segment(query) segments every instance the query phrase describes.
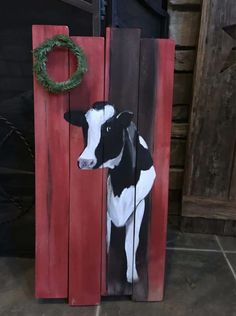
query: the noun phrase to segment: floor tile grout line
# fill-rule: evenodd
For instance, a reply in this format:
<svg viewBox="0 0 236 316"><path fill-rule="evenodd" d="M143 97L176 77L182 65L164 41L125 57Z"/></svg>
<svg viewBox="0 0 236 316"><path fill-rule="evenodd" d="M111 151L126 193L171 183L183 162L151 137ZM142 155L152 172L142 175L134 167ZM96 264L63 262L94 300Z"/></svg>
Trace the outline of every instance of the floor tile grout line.
<svg viewBox="0 0 236 316"><path fill-rule="evenodd" d="M225 250L223 251L227 254L236 254L236 251L230 250Z"/></svg>
<svg viewBox="0 0 236 316"><path fill-rule="evenodd" d="M222 253L222 252L219 248L219 250L215 249L199 248L193 248L177 247L166 247L166 250L182 251L197 252L207 252ZM230 254L236 254L236 251L233 251L227 250L223 252L225 252L225 253Z"/></svg>
<svg viewBox="0 0 236 316"><path fill-rule="evenodd" d="M236 271L235 273L234 269L231 264L227 256L225 251L224 250L218 237L218 236L215 235L215 238L219 246L226 261L228 265L228 266L232 273L235 280L236 282Z"/></svg>
<svg viewBox="0 0 236 316"><path fill-rule="evenodd" d="M221 253L221 251L216 249L206 249L198 248L200 249L195 248L191 248L179 247L166 247L167 250L185 251L194 252L212 252Z"/></svg>

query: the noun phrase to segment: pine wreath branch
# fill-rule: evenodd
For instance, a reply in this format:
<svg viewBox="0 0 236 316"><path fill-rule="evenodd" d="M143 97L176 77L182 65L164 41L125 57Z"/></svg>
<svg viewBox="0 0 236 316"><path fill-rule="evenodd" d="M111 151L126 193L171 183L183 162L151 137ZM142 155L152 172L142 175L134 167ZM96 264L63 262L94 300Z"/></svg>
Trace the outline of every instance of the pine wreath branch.
<svg viewBox="0 0 236 316"><path fill-rule="evenodd" d="M59 34L45 41L35 49L34 49L33 53L35 60L33 69L40 84L51 93L56 93L65 92L70 90L78 86L87 70L87 64L85 55L82 49L71 40L67 35ZM62 47L67 48L74 54L77 59L77 69L68 80L60 82L53 81L49 76L47 72L47 57L49 52L56 47Z"/></svg>

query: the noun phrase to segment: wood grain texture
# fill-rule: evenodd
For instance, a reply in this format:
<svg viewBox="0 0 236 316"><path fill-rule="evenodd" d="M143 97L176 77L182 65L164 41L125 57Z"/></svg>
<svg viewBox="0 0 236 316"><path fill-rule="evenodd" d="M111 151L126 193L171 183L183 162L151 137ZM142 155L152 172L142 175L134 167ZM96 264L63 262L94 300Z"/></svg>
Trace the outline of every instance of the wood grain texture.
<svg viewBox="0 0 236 316"><path fill-rule="evenodd" d="M175 40L176 41L176 45L181 46L191 46L195 47L197 45L199 30L200 16L200 12L194 11L178 11L174 10L171 8L169 8L168 12L170 16L169 33L170 38Z"/></svg>
<svg viewBox="0 0 236 316"><path fill-rule="evenodd" d="M169 168L170 146L172 97L173 83L174 59L174 42L170 40L157 40L157 76L156 110L155 121L153 158L155 167L159 176L155 182L152 191L152 211L150 219L150 229L148 249L148 301L158 301L163 299L164 282L165 260L166 233L168 206L168 176Z"/></svg>
<svg viewBox="0 0 236 316"><path fill-rule="evenodd" d="M235 149L234 154L234 159L232 167L232 172L230 182L229 199L235 201L236 199L236 151L235 153L236 149L236 144L235 142L234 149Z"/></svg>
<svg viewBox="0 0 236 316"><path fill-rule="evenodd" d="M60 94L56 95L50 94L39 85L34 76L34 100L35 122L35 153L36 159L35 163L36 175L36 274L35 279L36 297L41 298L62 298L67 297L68 291L68 248L69 192L69 127L63 117L69 106L69 99L67 94ZM56 80L61 81L66 79L69 73L68 64L68 52L65 50L56 49L49 55L47 67L49 74ZM32 30L33 34L33 48L35 48L45 40L57 34L63 34L68 35L68 28L65 26L42 26L34 25Z"/></svg>
<svg viewBox="0 0 236 316"><path fill-rule="evenodd" d="M235 173L233 168L235 157L236 125L236 109L235 105L236 93L235 89L236 75L236 69L233 65L224 71L225 62L235 44L235 40L222 29L235 23L236 18L235 1L203 1L203 7L197 59L195 82L190 128L189 132L187 154L187 161L184 190L183 209L185 215L191 216L192 211L185 202L188 196L198 197L203 199L214 200L218 203L229 201L231 192L231 186L234 182ZM225 216L229 219L234 219L235 215L226 211ZM211 32L213 27L216 32ZM206 210L206 216L210 213Z"/></svg>
<svg viewBox="0 0 236 316"><path fill-rule="evenodd" d="M176 123L187 123L190 109L189 111L189 106L187 105L174 105L172 111L172 121Z"/></svg>
<svg viewBox="0 0 236 316"><path fill-rule="evenodd" d="M102 218L103 214L102 210L103 196L103 173L102 169L92 170L80 170L77 166L77 160L84 147L84 141L82 129L76 126L70 125L70 236L69 259L69 303L72 305L95 305L100 302L101 288L101 264L102 242ZM73 41L81 47L84 51L87 59L88 71L84 76L83 80L79 87L70 92L70 109L78 109L84 111L88 110L93 103L104 98L104 39L97 37L72 37ZM70 72L73 73L76 66L76 62L74 56L70 55Z"/></svg>
<svg viewBox="0 0 236 316"><path fill-rule="evenodd" d="M190 104L192 99L192 93L193 75L190 73L175 73L174 78L174 95L173 104Z"/></svg>
<svg viewBox="0 0 236 316"><path fill-rule="evenodd" d="M107 38L107 45L110 45L109 86L109 101L113 103L120 111L127 110L134 113L133 121L137 124L138 112L139 71L140 47L140 29L121 29L111 28L110 33L110 44ZM107 282L108 284L107 295L132 295L132 285L126 281L126 258L124 250L125 227L119 228L112 226L111 243L107 263L108 267Z"/></svg>
<svg viewBox="0 0 236 316"><path fill-rule="evenodd" d="M134 122L137 123L137 116L138 94L139 70L140 44L140 29L118 29L112 28L111 34L110 59L110 81L109 100L119 107L119 110L127 110L127 108L134 112Z"/></svg>
<svg viewBox="0 0 236 316"><path fill-rule="evenodd" d="M140 135L144 138L147 143L149 150L152 156L153 141L154 137L154 128L156 109L156 87L157 75L156 71L157 65L157 47L155 39L141 39L140 46L139 76L139 98L137 107L138 117L137 127ZM139 235L140 243L135 257L140 281L133 283L133 292L132 299L138 301L146 301L148 298L148 242L150 219L150 215L152 211L151 200L151 193L145 198L145 211ZM139 158L137 152L137 161Z"/></svg>
<svg viewBox="0 0 236 316"><path fill-rule="evenodd" d="M171 134L172 138L179 138L186 139L188 132L188 128L189 124L185 123L173 123L172 125Z"/></svg>
<svg viewBox="0 0 236 316"><path fill-rule="evenodd" d="M184 174L184 169L182 168L170 168L170 179L169 188L172 190L182 190L183 186Z"/></svg>
<svg viewBox="0 0 236 316"><path fill-rule="evenodd" d="M182 213L184 217L186 215L192 217L212 218L219 219L227 219L229 218L233 220L236 220L236 202L230 201L223 201L211 199L203 198L192 196L184 196L183 199L184 207Z"/></svg>
<svg viewBox="0 0 236 316"><path fill-rule="evenodd" d="M181 216L181 209L182 195L182 191L180 190L169 190L169 200L168 213L169 217L175 215Z"/></svg>
<svg viewBox="0 0 236 316"><path fill-rule="evenodd" d="M172 139L171 142L171 149L170 162L170 166L173 167L183 167L185 163L186 145L186 141L182 139Z"/></svg>
<svg viewBox="0 0 236 316"><path fill-rule="evenodd" d="M190 49L192 50L176 50L175 55L175 70L178 71L193 71L196 57L196 50Z"/></svg>

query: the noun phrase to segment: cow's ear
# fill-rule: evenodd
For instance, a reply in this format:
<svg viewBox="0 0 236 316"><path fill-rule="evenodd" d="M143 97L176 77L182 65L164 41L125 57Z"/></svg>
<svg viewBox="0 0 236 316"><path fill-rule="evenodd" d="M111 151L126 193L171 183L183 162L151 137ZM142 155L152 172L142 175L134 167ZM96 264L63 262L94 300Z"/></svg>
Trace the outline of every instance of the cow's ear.
<svg viewBox="0 0 236 316"><path fill-rule="evenodd" d="M124 111L120 113L119 113L116 118L123 127L128 127L130 124L133 118L133 113L128 111Z"/></svg>
<svg viewBox="0 0 236 316"><path fill-rule="evenodd" d="M64 119L71 124L74 125L81 127L86 123L85 113L81 111L73 110L75 111L69 111L64 114Z"/></svg>

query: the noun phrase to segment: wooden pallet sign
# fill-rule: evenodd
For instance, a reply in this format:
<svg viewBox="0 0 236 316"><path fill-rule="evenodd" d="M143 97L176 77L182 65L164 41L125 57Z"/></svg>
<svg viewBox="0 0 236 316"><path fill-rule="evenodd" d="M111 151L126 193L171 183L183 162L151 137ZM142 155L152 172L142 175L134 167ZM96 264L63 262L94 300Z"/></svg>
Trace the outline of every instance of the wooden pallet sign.
<svg viewBox="0 0 236 316"><path fill-rule="evenodd" d="M145 301L162 301L163 294L167 216L169 155L170 145L171 111L172 99L174 42L169 40L140 39L140 29L108 29L106 39L107 52L106 63L109 86L108 100L115 105L118 112L133 112L133 117L130 126L134 127L134 131L130 131L128 126L128 139L133 137L134 157L127 153L129 162L121 172L121 184L123 190L120 195L128 188L134 186L133 197L119 205L118 213L122 211L126 203L130 205L126 220L121 225L112 220L112 228L110 246L107 263L108 267L107 274L107 295L132 295L134 300ZM131 277L129 273L129 263L132 267ZM130 244L131 249L132 255L128 253ZM132 171L132 159L135 160ZM108 172L112 177L113 170ZM129 239L129 231L133 237Z"/></svg>
<svg viewBox="0 0 236 316"><path fill-rule="evenodd" d="M50 95L41 88L35 78L36 148L38 162L36 196L38 202L36 208L37 245L36 243L36 289L37 297L68 297L70 305L98 305L102 296L117 295L131 295L135 301L158 301L163 300L168 189L171 113L173 83L174 45L173 41L167 40L141 39L139 29L118 29L108 28L105 40L98 37L72 37L73 41L84 49L87 59L88 71L84 76L82 83L68 95ZM55 265L61 253L49 252L57 243L56 236L67 247L64 253L64 274L58 277L62 279L65 285L64 291L59 292L60 283L50 269L52 261ZM55 192L57 204L66 199L60 214L65 221L65 232L59 236L50 234L56 227L61 229L61 218L53 216L56 211L48 201L48 195ZM54 159L58 160L52 172L61 171L60 162L65 169L64 174L66 181L57 185L49 190L42 186L43 179L49 187L55 182L46 181L53 175L47 165L53 163ZM66 73L60 74L55 73L55 79L60 80L73 73L76 67L74 56L63 51L67 59L64 62ZM33 39L34 47L46 37L52 35L47 30L61 31L60 27L37 27L33 29L33 37L38 38L38 34L42 34L39 40ZM47 126L51 122L54 126L58 124L67 131L63 136L64 155L60 156L62 148L53 147L57 152L51 152L50 144L57 144L59 130ZM56 115L50 107L50 102L59 97L63 99ZM39 132L42 125L44 126L43 137ZM49 69L57 68L54 61ZM46 134L52 129L54 133Z"/></svg>
<svg viewBox="0 0 236 316"><path fill-rule="evenodd" d="M68 236L69 230L69 128L63 117L64 113L69 109L69 96L66 94L60 94L56 95L50 94L41 87L34 76L34 102L35 124L35 155L36 159L35 163L36 175L36 297L41 298L62 298L67 297L68 289L68 250L69 240ZM49 55L48 66L48 71L54 80L62 81L69 76L68 51L64 50L56 49ZM48 38L58 34L63 34L68 35L70 30L65 26L49 26L35 25L32 30L33 42L33 48L35 48Z"/></svg>

